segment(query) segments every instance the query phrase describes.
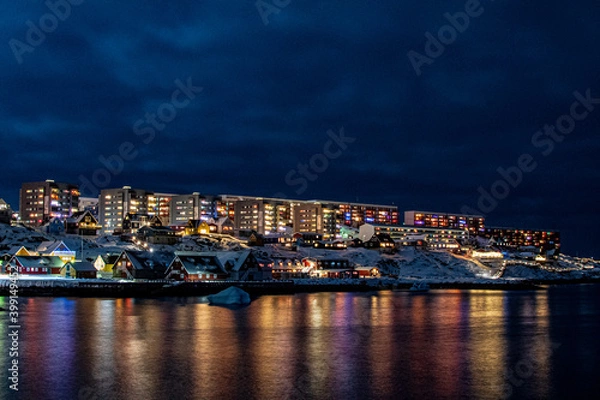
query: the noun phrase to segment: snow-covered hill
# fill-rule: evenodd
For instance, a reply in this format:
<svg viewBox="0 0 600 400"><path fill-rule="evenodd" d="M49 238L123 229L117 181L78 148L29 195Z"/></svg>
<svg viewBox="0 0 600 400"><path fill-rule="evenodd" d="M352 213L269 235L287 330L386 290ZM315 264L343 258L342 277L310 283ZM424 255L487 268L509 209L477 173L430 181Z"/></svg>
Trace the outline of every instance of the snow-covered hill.
<svg viewBox="0 0 600 400"><path fill-rule="evenodd" d="M409 247L401 250L394 254L385 254L379 251L362 248L349 248L345 250L330 250L301 247L295 252L277 245L252 248L259 256L301 260L305 257L338 257L349 259L355 266L378 267L382 274L401 280L416 280L423 279L442 282L475 282L497 279L499 268L486 268L476 263L443 251L428 251ZM102 236L95 238L88 238L72 235L48 235L29 228L11 226L0 224L0 255L7 253L11 249L22 246L34 250L41 241L62 240L72 251L76 251L79 260L83 251L83 258L92 262L99 254L117 254L124 250L185 251L237 251L248 247L241 241L228 237L184 237L181 242L174 246L158 245L141 245L122 241L118 236ZM515 280L532 279L536 280L600 278L600 262L596 260L579 258L561 255L558 261L545 267L538 266L512 265L506 267L500 280Z"/></svg>

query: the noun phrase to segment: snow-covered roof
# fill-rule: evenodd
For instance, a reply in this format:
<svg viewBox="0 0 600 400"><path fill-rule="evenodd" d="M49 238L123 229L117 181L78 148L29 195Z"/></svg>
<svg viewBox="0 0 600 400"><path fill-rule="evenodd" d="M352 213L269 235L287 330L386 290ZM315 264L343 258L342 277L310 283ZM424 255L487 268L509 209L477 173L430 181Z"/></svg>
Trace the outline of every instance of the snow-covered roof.
<svg viewBox="0 0 600 400"><path fill-rule="evenodd" d="M354 270L359 271L370 271L375 268L376 270L377 268L378 267L370 266L358 266L354 267ZM328 271L330 271L329 269Z"/></svg>
<svg viewBox="0 0 600 400"><path fill-rule="evenodd" d="M173 253L169 252L131 251L124 251L125 255L131 262L134 269L143 270L160 270L165 271L173 258Z"/></svg>
<svg viewBox="0 0 600 400"><path fill-rule="evenodd" d="M223 274L227 274L227 272L216 254L209 254L215 252L177 252L177 258L188 272L191 274L199 274L205 272Z"/></svg>
<svg viewBox="0 0 600 400"><path fill-rule="evenodd" d="M71 217L67 218L66 222L71 223L79 223L83 220L85 216L89 214L90 217L93 218L96 223L98 222L97 220L89 210L84 210L86 211L82 211L74 213L73 213Z"/></svg>
<svg viewBox="0 0 600 400"><path fill-rule="evenodd" d="M97 271L93 264L89 262L85 261L81 261L83 262L78 262L68 263L66 264L70 264L72 268L79 272L92 271Z"/></svg>
<svg viewBox="0 0 600 400"><path fill-rule="evenodd" d="M175 231L169 227L163 226L144 226L138 230L138 233L143 234L160 234L158 235L166 234L175 233Z"/></svg>
<svg viewBox="0 0 600 400"><path fill-rule="evenodd" d="M228 222L228 224L233 224L233 222L227 217L219 217L215 222L215 223L217 226L221 226L225 223Z"/></svg>
<svg viewBox="0 0 600 400"><path fill-rule="evenodd" d="M60 257L56 256L16 256L10 261L17 260L20 265L24 267L61 267L65 264Z"/></svg>
<svg viewBox="0 0 600 400"><path fill-rule="evenodd" d="M70 251L70 249L65 245L63 241L59 240L54 240L56 241L45 241L40 244L37 248L38 253L46 253L48 254L58 250L61 251Z"/></svg>
<svg viewBox="0 0 600 400"><path fill-rule="evenodd" d="M234 271L238 272L251 254L251 250L244 250L242 251L236 251L220 252L216 253L224 267L230 271ZM230 266L228 269L228 261Z"/></svg>
<svg viewBox="0 0 600 400"><path fill-rule="evenodd" d="M119 257L119 255L111 255L101 254L97 256L106 264L110 265L114 265L118 259Z"/></svg>
<svg viewBox="0 0 600 400"><path fill-rule="evenodd" d="M11 255L15 255L22 250L23 250L29 255L33 255L31 250L28 249L23 246L13 246L6 252Z"/></svg>

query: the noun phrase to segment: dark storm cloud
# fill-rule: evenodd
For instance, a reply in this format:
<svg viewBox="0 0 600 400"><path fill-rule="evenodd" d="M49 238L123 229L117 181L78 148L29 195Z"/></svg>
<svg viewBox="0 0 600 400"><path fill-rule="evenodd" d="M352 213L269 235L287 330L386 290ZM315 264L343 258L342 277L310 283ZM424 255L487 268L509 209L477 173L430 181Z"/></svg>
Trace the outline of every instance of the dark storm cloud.
<svg viewBox="0 0 600 400"><path fill-rule="evenodd" d="M425 31L435 34L447 21L442 14L464 10L466 2L291 2L264 25L253 1L188 2L112 1L86 1L71 8L71 14L18 64L8 43L12 38L25 41L27 19L36 23L49 9L41 2L16 2L4 7L0 40L4 42L0 107L4 170L0 196L17 205L20 182L48 178L74 182L102 167L97 157L115 155L122 142L133 142L139 155L111 180L111 186L129 185L165 192L243 193L269 196L279 191L296 198L295 187L286 185L285 174L322 151L329 130L343 129L356 140L298 197L393 203L403 209L422 208L454 211L477 202L477 187L488 188L499 176L496 168L514 166L520 154L531 153L538 165L487 218L490 224L561 228L565 237L565 250L591 252L599 238L595 228L600 222L595 197L599 192L597 155L600 145L600 108L592 112L546 158L530 142L535 132L569 111L575 89L600 98L600 54L595 50L600 10L598 2L480 1L484 10L431 65L423 65L422 76L417 76L406 54L411 50L424 53ZM176 81L189 78L204 89L148 144L133 133L133 125L171 98Z"/></svg>

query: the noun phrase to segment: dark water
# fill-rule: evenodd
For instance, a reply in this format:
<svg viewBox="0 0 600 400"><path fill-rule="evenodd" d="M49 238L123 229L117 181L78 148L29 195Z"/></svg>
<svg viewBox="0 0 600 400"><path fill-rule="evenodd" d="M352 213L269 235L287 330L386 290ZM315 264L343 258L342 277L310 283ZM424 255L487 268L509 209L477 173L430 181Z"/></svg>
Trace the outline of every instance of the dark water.
<svg viewBox="0 0 600 400"><path fill-rule="evenodd" d="M600 387L600 286L588 285L553 287L546 291L503 292L446 290L417 295L404 292L303 294L292 296L262 296L247 307L234 310L200 303L198 299L103 299L37 298L21 299L21 315L19 399L302 399L497 398L597 398ZM7 315L1 312L0 341L3 351L0 396L8 396L7 371L8 356Z"/></svg>

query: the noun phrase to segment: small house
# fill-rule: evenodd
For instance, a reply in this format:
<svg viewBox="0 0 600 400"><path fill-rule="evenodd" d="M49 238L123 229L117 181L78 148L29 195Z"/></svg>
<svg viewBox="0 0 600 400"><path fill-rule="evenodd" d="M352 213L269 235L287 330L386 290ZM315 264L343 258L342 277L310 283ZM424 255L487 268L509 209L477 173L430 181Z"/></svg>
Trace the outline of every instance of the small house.
<svg viewBox="0 0 600 400"><path fill-rule="evenodd" d="M211 233L210 226L207 221L192 219L189 220L185 229L185 234L188 235L203 234L207 234Z"/></svg>
<svg viewBox="0 0 600 400"><path fill-rule="evenodd" d="M94 266L97 271L106 272L113 272L113 267L120 255L105 254L107 255L98 255L94 262Z"/></svg>
<svg viewBox="0 0 600 400"><path fill-rule="evenodd" d="M233 234L235 229L235 226L233 222L227 217L220 217L214 223L216 227L216 232L220 234Z"/></svg>
<svg viewBox="0 0 600 400"><path fill-rule="evenodd" d="M146 226L156 227L164 225L158 216L151 216L147 214L139 213L127 213L123 220L122 227L122 233L130 234L134 234L138 232L138 230Z"/></svg>
<svg viewBox="0 0 600 400"><path fill-rule="evenodd" d="M144 226L138 230L137 237L146 242L152 244L158 244L171 245L175 244L179 241L179 237L176 232L168 227L160 226Z"/></svg>
<svg viewBox="0 0 600 400"><path fill-rule="evenodd" d="M137 251L123 251L119 257L113 267L113 277L123 279L145 279L149 280L156 279L164 279L167 268L173 258L173 253L167 252Z"/></svg>
<svg viewBox="0 0 600 400"><path fill-rule="evenodd" d="M230 276L230 280L252 281L256 281L272 279L272 268L261 266L257 258L256 258L251 250L243 250L245 251L221 252L218 253L220 259Z"/></svg>
<svg viewBox="0 0 600 400"><path fill-rule="evenodd" d="M27 275L59 275L61 269L65 263L60 257L56 256L14 256L6 265L5 272L8 273L16 269L18 274Z"/></svg>
<svg viewBox="0 0 600 400"><path fill-rule="evenodd" d="M65 226L64 221L56 217L54 217L44 224L41 228L45 233L53 235L60 235L64 233L65 233Z"/></svg>
<svg viewBox="0 0 600 400"><path fill-rule="evenodd" d="M29 250L23 246L15 246L11 248L10 248L8 252L11 256L28 256L37 255L36 251Z"/></svg>
<svg viewBox="0 0 600 400"><path fill-rule="evenodd" d="M225 280L230 276L219 259L216 252L175 252L175 257L166 269L166 279L181 281L221 280Z"/></svg>
<svg viewBox="0 0 600 400"><path fill-rule="evenodd" d="M36 249L38 254L42 256L57 256L61 258L63 262L67 262L74 261L76 256L76 252L71 250L67 247L63 241L58 240L54 241L46 241L41 243Z"/></svg>
<svg viewBox="0 0 600 400"><path fill-rule="evenodd" d="M95 279L97 275L97 271L94 265L90 262L85 261L83 262L70 262L65 264L60 270L60 275L65 278L90 279Z"/></svg>
<svg viewBox="0 0 600 400"><path fill-rule="evenodd" d="M88 210L84 211L75 213L69 218L65 221L66 231L67 234L74 234L79 235L94 236L100 228L98 221L90 211Z"/></svg>
<svg viewBox="0 0 600 400"><path fill-rule="evenodd" d="M358 277L358 272L354 271L348 259L336 257L307 257L302 260L303 266L308 267L311 276L322 278L322 277L329 278L349 278Z"/></svg>
<svg viewBox="0 0 600 400"><path fill-rule="evenodd" d="M305 278L309 278L309 273L311 268L304 265L301 260L296 258L274 257L273 262L272 275L274 279L284 279Z"/></svg>
<svg viewBox="0 0 600 400"><path fill-rule="evenodd" d="M323 239L323 235L318 233L312 232L298 232L293 235L293 238L296 243L301 246L312 246Z"/></svg>
<svg viewBox="0 0 600 400"><path fill-rule="evenodd" d="M248 237L248 241L247 242L248 246L264 246L264 236L260 234L255 231L252 231Z"/></svg>
<svg viewBox="0 0 600 400"><path fill-rule="evenodd" d="M357 272L359 278L373 278L380 277L380 272L378 268L376 267L358 266L354 268L354 271Z"/></svg>

